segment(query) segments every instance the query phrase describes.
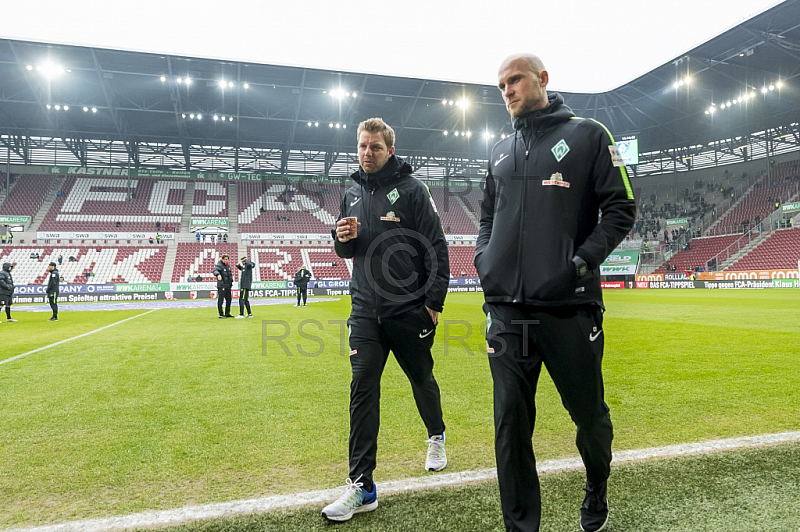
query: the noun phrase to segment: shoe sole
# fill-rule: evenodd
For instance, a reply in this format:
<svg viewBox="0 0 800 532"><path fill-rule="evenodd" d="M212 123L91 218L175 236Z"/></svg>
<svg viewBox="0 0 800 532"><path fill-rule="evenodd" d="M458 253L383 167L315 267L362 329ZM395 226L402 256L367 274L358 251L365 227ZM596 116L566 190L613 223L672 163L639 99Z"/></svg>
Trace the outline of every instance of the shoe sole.
<svg viewBox="0 0 800 532"><path fill-rule="evenodd" d="M328 516L323 511L322 516L326 519L336 522L340 522L349 521L354 515L358 513L362 513L375 510L378 506L378 502L377 500L369 504L360 506L349 513L341 516Z"/></svg>
<svg viewBox="0 0 800 532"><path fill-rule="evenodd" d="M442 470L446 468L447 464L447 462L445 462L442 466L438 468L434 468L426 467L426 470L430 472L437 472Z"/></svg>

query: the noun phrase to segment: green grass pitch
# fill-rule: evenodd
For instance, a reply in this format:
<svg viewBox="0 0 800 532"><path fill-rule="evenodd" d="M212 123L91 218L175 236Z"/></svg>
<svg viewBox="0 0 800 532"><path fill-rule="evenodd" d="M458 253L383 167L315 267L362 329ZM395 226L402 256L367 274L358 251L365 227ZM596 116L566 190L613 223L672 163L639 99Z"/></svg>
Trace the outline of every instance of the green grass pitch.
<svg viewBox="0 0 800 532"><path fill-rule="evenodd" d="M217 320L213 301L201 309L162 309L97 333L0 365L0 529L341 486L347 473L349 364L340 323L349 313L349 298L312 303L307 307L255 306L253 320ZM796 291L606 291L605 388L616 430L614 448L620 450L800 429L800 324L800 299ZM480 294L450 294L434 346L435 374L440 384L448 439L449 472L493 467L491 379L485 358ZM392 359L383 377L377 481L423 476L426 433L414 405L407 380ZM74 312L64 305L58 323L45 322L46 314L17 312L18 323L0 325L1 360L146 312L132 309ZM540 460L576 456L573 427L548 377L542 374L534 445ZM621 467L620 508L632 503L636 490L656 489L656 475L674 477L708 507L718 495L703 497L704 483L688 474L717 459L706 457ZM388 502L432 498L442 502L432 513L447 512L450 494L455 508L474 497L490 510L485 531L501 525L494 483L388 498ZM778 449L731 453L725 462L708 470L725 480L725 464L791 457L797 465L797 445ZM572 473L550 477L543 485L557 515L561 484L579 492L579 477ZM771 476L762 497L792 482L797 493L800 466L794 465L792 481ZM399 528L380 526L381 514L394 515L383 508L370 517L373 529L400 530L408 515L395 514ZM245 519L188 526L249 528L256 522ZM800 525L800 509L780 522ZM639 530L621 520L611 530ZM741 495L758 505L758 491ZM570 498L565 512L575 512ZM626 500L622 484L632 490ZM292 530L285 523L274 530Z"/></svg>

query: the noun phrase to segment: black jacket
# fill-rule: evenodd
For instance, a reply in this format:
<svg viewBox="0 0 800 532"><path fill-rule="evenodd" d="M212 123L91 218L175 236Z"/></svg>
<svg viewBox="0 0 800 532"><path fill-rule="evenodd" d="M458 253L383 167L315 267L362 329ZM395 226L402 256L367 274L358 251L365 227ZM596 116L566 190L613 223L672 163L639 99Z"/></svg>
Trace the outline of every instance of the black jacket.
<svg viewBox="0 0 800 532"><path fill-rule="evenodd" d="M241 272L240 277L239 285L240 289L251 289L252 281L252 272L254 267L254 263L247 258L244 265L240 264L236 265L237 269Z"/></svg>
<svg viewBox="0 0 800 532"><path fill-rule="evenodd" d="M7 262L2 265L2 270L0 270L0 296L13 296L14 287L13 278L11 274L12 264Z"/></svg>
<svg viewBox="0 0 800 532"><path fill-rule="evenodd" d="M225 288L230 289L232 288L233 280L233 275L230 266L226 264L220 260L216 265L213 274L216 279L219 275L223 278L221 280L217 280L217 290Z"/></svg>
<svg viewBox="0 0 800 532"><path fill-rule="evenodd" d="M345 243L340 242L332 230L336 252L341 258L353 258L353 273L350 285L353 316L377 318L395 316L418 308L424 304L435 311L442 311L449 282L449 266L447 245L439 216L427 186L420 180L412 177L412 167L399 158L393 155L381 171L368 175L360 169L351 176L357 183L347 191L341 203L339 219L355 216L361 224L358 230L358 237Z"/></svg>
<svg viewBox="0 0 800 532"><path fill-rule="evenodd" d="M502 302L541 306L576 305L590 303L602 304L600 281L600 265L632 228L635 218L635 201L625 168L620 159L611 160L617 149L611 135L603 125L593 120L575 117L560 95L549 94L549 106L514 120L515 134L499 142L493 149L489 164L481 210L480 228L475 250L475 263L487 302ZM576 255L586 262L589 271L579 279L573 259Z"/></svg>
<svg viewBox="0 0 800 532"><path fill-rule="evenodd" d="M59 287L60 273L55 267L49 274L48 283L46 291L46 294L50 295L59 292Z"/></svg>
<svg viewBox="0 0 800 532"><path fill-rule="evenodd" d="M303 289L307 288L308 283L312 276L310 270L302 269L295 273L294 279L294 283L297 288Z"/></svg>

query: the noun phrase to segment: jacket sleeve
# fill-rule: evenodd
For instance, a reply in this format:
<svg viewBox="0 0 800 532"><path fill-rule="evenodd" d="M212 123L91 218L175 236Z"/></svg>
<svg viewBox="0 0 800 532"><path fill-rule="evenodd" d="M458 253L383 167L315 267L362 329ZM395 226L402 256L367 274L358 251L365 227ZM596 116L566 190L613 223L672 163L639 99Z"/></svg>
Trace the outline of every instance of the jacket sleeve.
<svg viewBox="0 0 800 532"><path fill-rule="evenodd" d="M212 273L215 278L215 279L221 274L218 264L214 269Z"/></svg>
<svg viewBox="0 0 800 532"><path fill-rule="evenodd" d="M236 267L239 271L241 271L245 270L245 267L240 264L237 264Z"/></svg>
<svg viewBox="0 0 800 532"><path fill-rule="evenodd" d="M424 253L424 263L426 271L426 279L435 278L426 294L425 305L434 311L442 312L449 284L450 271L449 266L449 253L446 239L439 215L436 209L431 195L426 185L422 184L416 197L415 215L417 231L421 234L426 248L430 245L433 251L433 257L426 249Z"/></svg>
<svg viewBox="0 0 800 532"><path fill-rule="evenodd" d="M7 276L5 272L3 272L0 276L0 288L7 291L11 291L13 288L13 286L9 284Z"/></svg>
<svg viewBox="0 0 800 532"><path fill-rule="evenodd" d="M595 140L597 153L592 177L593 185L593 193L600 207L601 220L584 242L576 251L576 255L585 260L591 269L597 268L622 241L631 229L635 220L636 207L632 188L624 165L615 166L612 160L609 147L615 145L613 137L603 125L596 122L600 126Z"/></svg>
<svg viewBox="0 0 800 532"><path fill-rule="evenodd" d="M355 244L354 240L350 240L347 242L340 242L336 235L336 227L335 225L331 232L334 243L334 248L337 255L342 258L353 258L355 251ZM340 207L340 214L336 221L338 224L338 221L347 216L347 195L346 192L342 199Z"/></svg>
<svg viewBox="0 0 800 532"><path fill-rule="evenodd" d="M254 269L255 265L251 260L247 259L245 261L245 269Z"/></svg>
<svg viewBox="0 0 800 532"><path fill-rule="evenodd" d="M476 241L475 252L475 263L480 254L484 251L491 237L494 213L495 197L496 190L494 178L491 171L491 162L489 166L484 184L484 192L481 204L481 211L479 231Z"/></svg>

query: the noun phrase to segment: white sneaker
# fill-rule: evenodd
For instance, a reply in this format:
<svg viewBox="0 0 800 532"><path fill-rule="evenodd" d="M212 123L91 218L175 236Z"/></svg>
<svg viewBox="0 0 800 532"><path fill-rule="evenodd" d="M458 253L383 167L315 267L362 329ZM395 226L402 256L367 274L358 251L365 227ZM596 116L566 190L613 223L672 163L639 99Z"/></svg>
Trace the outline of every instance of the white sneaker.
<svg viewBox="0 0 800 532"><path fill-rule="evenodd" d="M446 467L447 463L447 459L445 449L445 434L431 436L427 441L428 447L425 468L428 471L440 471Z"/></svg>
<svg viewBox="0 0 800 532"><path fill-rule="evenodd" d="M8 318L7 321L8 322L18 322L18 320L12 318Z"/></svg>
<svg viewBox="0 0 800 532"><path fill-rule="evenodd" d="M300 305L299 304L295 304L294 307L299 307Z"/></svg>
<svg viewBox="0 0 800 532"><path fill-rule="evenodd" d="M234 318L237 319L243 319L246 317L243 315L238 315Z"/></svg>
<svg viewBox="0 0 800 532"><path fill-rule="evenodd" d="M325 507L322 511L322 516L328 520L341 522L350 520L354 514L376 510L378 505L376 487L373 483L373 490L370 494L363 489L363 483L359 482L360 476L354 483L348 478L346 482L344 494L337 500Z"/></svg>

